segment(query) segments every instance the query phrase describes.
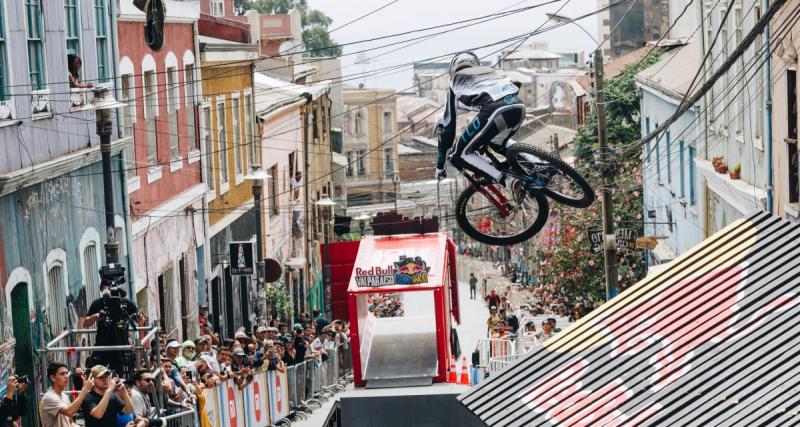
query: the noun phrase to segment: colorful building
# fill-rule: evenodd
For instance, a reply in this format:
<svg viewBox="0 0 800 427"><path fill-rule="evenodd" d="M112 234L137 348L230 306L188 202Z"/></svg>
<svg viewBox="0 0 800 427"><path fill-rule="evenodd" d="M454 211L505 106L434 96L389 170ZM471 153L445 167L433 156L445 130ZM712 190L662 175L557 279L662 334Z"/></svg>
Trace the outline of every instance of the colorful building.
<svg viewBox="0 0 800 427"><path fill-rule="evenodd" d="M204 238L203 216L205 185L202 179L202 162L197 113L199 103L198 62L194 51L198 41L193 33L200 13L198 3L167 1L164 44L158 51L153 50L144 43L144 13L135 7L132 0L124 0L120 2L119 29L119 53L120 99L128 103L121 114L125 135L132 135L134 144L126 153L126 171L128 192L130 196L134 255L136 301L141 311L158 320L162 329L175 333L175 338L183 340L198 335L197 286L204 278Z"/></svg>

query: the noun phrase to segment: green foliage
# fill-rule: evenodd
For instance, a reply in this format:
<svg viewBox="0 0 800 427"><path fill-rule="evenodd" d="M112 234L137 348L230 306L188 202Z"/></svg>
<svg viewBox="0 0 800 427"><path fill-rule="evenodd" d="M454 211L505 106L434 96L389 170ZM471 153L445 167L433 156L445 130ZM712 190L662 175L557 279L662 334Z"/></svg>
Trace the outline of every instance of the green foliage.
<svg viewBox="0 0 800 427"><path fill-rule="evenodd" d="M328 34L332 19L319 10L313 9L309 10L306 0L235 0L237 13L241 13L250 8L264 14L285 14L294 9L300 11L302 30L303 50L311 50L304 55L315 57L337 57L341 55L343 50Z"/></svg>
<svg viewBox="0 0 800 427"><path fill-rule="evenodd" d="M287 319L291 318L293 308L291 298L287 293L282 280L280 281L269 285L266 292L267 305L274 316L278 318Z"/></svg>
<svg viewBox="0 0 800 427"><path fill-rule="evenodd" d="M539 270L539 282L553 291L558 291L566 295L573 304L582 300L605 301L604 253L591 253L588 230L602 230L602 206L599 200L587 209L577 209L566 207L555 203L551 205L551 232L547 246L538 252ZM634 76L657 61L660 55L657 50L643 60L625 67L621 74L604 82L609 146L629 144L640 138L640 108ZM632 228L637 236L643 235L642 165L637 152L628 158L616 158L611 171L615 178L613 197L613 217L616 228ZM576 167L590 183L600 198L601 181L595 156L597 144L597 121L593 111L585 123L578 131L573 142ZM623 290L640 280L645 275L643 251L620 249L617 254L619 291ZM557 221L560 227L552 227Z"/></svg>

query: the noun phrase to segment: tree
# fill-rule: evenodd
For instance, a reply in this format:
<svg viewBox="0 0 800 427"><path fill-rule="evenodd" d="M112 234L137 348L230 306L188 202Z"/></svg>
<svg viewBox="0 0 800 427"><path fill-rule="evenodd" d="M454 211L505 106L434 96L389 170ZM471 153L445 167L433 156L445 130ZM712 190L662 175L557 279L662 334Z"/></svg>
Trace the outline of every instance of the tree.
<svg viewBox="0 0 800 427"><path fill-rule="evenodd" d="M307 0L235 0L236 14L242 14L250 8L264 14L285 14L294 9L299 11L301 18L303 46L300 50L307 51L304 56L321 57L337 57L341 55L343 49L333 41L328 33L332 19L317 9L308 10Z"/></svg>
<svg viewBox="0 0 800 427"><path fill-rule="evenodd" d="M605 300L605 282L603 253L592 253L587 231L602 229L601 203L597 202L585 209L575 209L551 203L551 217L545 247L540 247L537 258L539 265L539 282L550 291L564 295L571 305L581 302L596 302ZM643 60L626 67L621 74L604 82L609 144L613 149L635 141L640 137L639 106L634 77L638 73L656 62L661 54L657 50ZM637 151L623 158L616 156L612 172L615 176L615 186L613 194L613 217L617 228L631 228L637 236L643 234L642 164ZM576 167L595 189L600 189L601 179L595 159L597 132L596 116L592 113L577 133L572 143ZM645 275L643 254L641 250L629 251L621 248L618 252L618 279L620 292L638 281Z"/></svg>

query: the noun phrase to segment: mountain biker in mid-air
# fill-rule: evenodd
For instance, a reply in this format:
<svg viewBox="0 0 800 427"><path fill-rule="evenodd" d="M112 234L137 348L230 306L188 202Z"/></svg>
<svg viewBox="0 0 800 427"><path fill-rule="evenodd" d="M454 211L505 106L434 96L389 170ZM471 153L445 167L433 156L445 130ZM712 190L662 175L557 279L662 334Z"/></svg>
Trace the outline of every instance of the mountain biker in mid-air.
<svg viewBox="0 0 800 427"><path fill-rule="evenodd" d="M518 99L519 86L509 79L498 74L495 69L481 65L478 57L472 52L467 51L456 54L452 59L450 65L450 87L443 117L438 120L436 131L438 138L438 153L435 177L440 180L446 177L445 165L446 159L460 171L468 170L481 177L488 178L507 187L516 189L518 181L498 169L478 151L487 144L504 148L506 143L519 128L524 121L526 112L524 104ZM456 130L456 119L458 112L474 111L478 113L475 117L465 128L453 147Z"/></svg>

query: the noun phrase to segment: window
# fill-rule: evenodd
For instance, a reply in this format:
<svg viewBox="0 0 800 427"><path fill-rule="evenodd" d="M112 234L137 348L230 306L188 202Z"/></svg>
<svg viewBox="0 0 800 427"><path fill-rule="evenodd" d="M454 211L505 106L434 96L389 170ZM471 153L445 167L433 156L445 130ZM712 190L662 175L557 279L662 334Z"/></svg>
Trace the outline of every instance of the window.
<svg viewBox="0 0 800 427"><path fill-rule="evenodd" d="M695 190L695 182L696 178L695 163L694 161L695 157L695 146L688 146L689 170L689 192L690 196L689 201L690 205L694 206L696 201Z"/></svg>
<svg viewBox="0 0 800 427"><path fill-rule="evenodd" d="M240 107L240 102L238 98L232 98L232 119L234 166L235 173L238 177L243 174L241 154L242 148L241 139L240 116L241 112Z"/></svg>
<svg viewBox="0 0 800 427"><path fill-rule="evenodd" d="M655 143L656 162L657 176L657 180L660 184L661 180L661 173L660 152L660 138L656 136ZM658 124L656 124L656 128L658 128Z"/></svg>
<svg viewBox="0 0 800 427"><path fill-rule="evenodd" d="M97 254L97 246L95 242L92 242L85 247L83 251L83 260L85 276L85 284L84 282L87 307L95 300L100 297L99 280L98 270L99 270Z"/></svg>
<svg viewBox="0 0 800 427"><path fill-rule="evenodd" d="M669 232L672 233L673 231L673 218L672 211L670 207L666 207L666 212L667 224Z"/></svg>
<svg viewBox="0 0 800 427"><path fill-rule="evenodd" d="M224 0L211 0L211 15L214 16L221 17L225 15L224 10Z"/></svg>
<svg viewBox="0 0 800 427"><path fill-rule="evenodd" d="M389 179L394 177L395 168L394 163L395 165L394 158L394 152L392 148L385 148L384 151L384 164L385 178Z"/></svg>
<svg viewBox="0 0 800 427"><path fill-rule="evenodd" d="M133 126L136 119L134 78L132 73L120 76L121 84L120 95L120 101L126 103L122 113L119 117L122 122L121 128L124 137L133 136ZM135 153L135 145L131 143L126 146L124 155L126 168L126 175L129 180L137 176L137 168Z"/></svg>
<svg viewBox="0 0 800 427"><path fill-rule="evenodd" d="M205 177L208 188L213 191L215 187L215 181L213 173L213 139L209 128L211 125L211 113L210 106L206 105L202 107L201 122L200 126L205 150L205 155L202 159L204 163Z"/></svg>
<svg viewBox="0 0 800 427"><path fill-rule="evenodd" d="M353 122L351 113L349 110L344 112L344 132L348 135L353 135Z"/></svg>
<svg viewBox="0 0 800 427"><path fill-rule="evenodd" d="M384 111L383 114L383 129L384 133L389 133L393 132L392 119L392 112L390 111Z"/></svg>
<svg viewBox="0 0 800 427"><path fill-rule="evenodd" d="M790 70L787 70L787 138L786 142L787 146L787 157L789 161L788 179L789 191L789 203L797 203L800 199L800 178L799 174L800 164L798 157L797 138L798 140L797 121L797 116L798 112L797 105L797 87L796 70Z"/></svg>
<svg viewBox="0 0 800 427"><path fill-rule="evenodd" d="M260 157L260 141L256 140L253 134L252 123L252 94L246 94L244 98L244 118L245 124L244 128L245 134L245 144L247 147L249 162L251 164L261 164Z"/></svg>
<svg viewBox="0 0 800 427"><path fill-rule="evenodd" d="M226 135L227 133L225 115L225 105L224 101L219 101L217 104L216 114L217 128L217 142L220 164L219 168L220 172L220 183L223 185L228 183L228 163Z"/></svg>
<svg viewBox="0 0 800 427"><path fill-rule="evenodd" d="M666 134L666 154L665 152L667 167L667 182L671 184L672 180L671 159L671 135L669 131Z"/></svg>
<svg viewBox="0 0 800 427"><path fill-rule="evenodd" d="M167 270L157 277L157 281L159 297L159 315L160 325L163 330L171 333L175 327L175 306L176 308L174 293L174 277L173 266L170 264Z"/></svg>
<svg viewBox="0 0 800 427"><path fill-rule="evenodd" d="M147 151L148 155L147 161L150 166L156 165L158 161L157 150L157 138L155 122L158 115L157 100L157 77L154 70L144 71L144 114L146 125Z"/></svg>
<svg viewBox="0 0 800 427"><path fill-rule="evenodd" d="M95 4L96 36L97 62L97 66L98 72L97 77L99 82L106 82L110 75L108 55L108 30L106 8L105 4L107 0L95 0Z"/></svg>
<svg viewBox="0 0 800 427"><path fill-rule="evenodd" d="M679 141L679 155L680 177L680 197L685 199L685 177L684 173L685 169L684 141Z"/></svg>
<svg viewBox="0 0 800 427"><path fill-rule="evenodd" d="M185 108L185 124L186 134L190 141L190 151L200 151L199 139L195 129L195 110L194 106L195 98L195 92L194 69L193 64L186 64L184 68L184 92L185 100L184 104Z"/></svg>
<svg viewBox="0 0 800 427"><path fill-rule="evenodd" d="M178 75L176 67L168 67L166 72L167 84L167 105L170 148L170 160L180 160L179 137L178 133L177 114L178 106L179 102Z"/></svg>
<svg viewBox="0 0 800 427"><path fill-rule="evenodd" d="M65 33L67 54L71 54L80 55L80 35L79 14L77 0L65 0L64 2L66 26Z"/></svg>
<svg viewBox="0 0 800 427"><path fill-rule="evenodd" d="M273 165L269 170L269 175L273 178L268 181L268 195L270 203L270 210L273 215L279 215L278 181L279 172L277 165Z"/></svg>
<svg viewBox="0 0 800 427"><path fill-rule="evenodd" d="M363 127L364 125L363 120L363 116L361 111L360 109L355 112L354 125L354 135L359 136L363 135Z"/></svg>
<svg viewBox="0 0 800 427"><path fill-rule="evenodd" d="M51 337L54 337L61 333L67 326L66 317L66 302L64 268L62 262L56 262L49 265L47 273L49 298L47 312L49 316Z"/></svg>
<svg viewBox="0 0 800 427"><path fill-rule="evenodd" d="M358 150L357 153L357 160L356 158L357 166L358 176L362 176L366 175L366 163L365 159L366 155L366 150Z"/></svg>
<svg viewBox="0 0 800 427"><path fill-rule="evenodd" d="M346 175L347 177L351 177L353 176L354 166L354 153L351 151L347 151L349 152L346 152L347 163L346 168Z"/></svg>
<svg viewBox="0 0 800 427"><path fill-rule="evenodd" d="M44 47L44 33L41 0L25 0L25 6L27 29L26 27L27 36L29 73L32 90L42 90L46 88L46 77Z"/></svg>
<svg viewBox="0 0 800 427"><path fill-rule="evenodd" d="M8 97L7 88L10 83L7 78L7 72L8 74L7 66L6 43L5 24L4 7L0 6L0 101L5 101Z"/></svg>

